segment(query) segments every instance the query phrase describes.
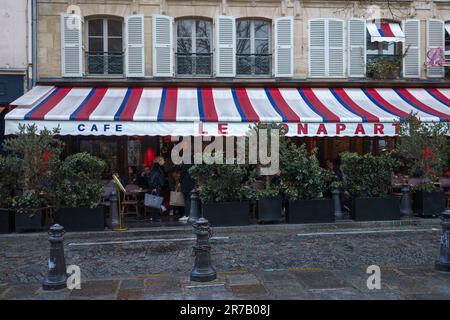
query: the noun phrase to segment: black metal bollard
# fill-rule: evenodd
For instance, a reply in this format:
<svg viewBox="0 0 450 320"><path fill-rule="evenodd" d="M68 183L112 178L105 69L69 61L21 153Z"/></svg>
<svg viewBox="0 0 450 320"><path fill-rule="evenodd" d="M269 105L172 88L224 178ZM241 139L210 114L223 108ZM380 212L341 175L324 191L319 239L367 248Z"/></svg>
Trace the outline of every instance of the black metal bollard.
<svg viewBox="0 0 450 320"><path fill-rule="evenodd" d="M196 244L193 248L195 257L195 264L190 276L191 281L202 282L207 282L215 280L217 277L216 271L212 265L211 260L210 252L211 250L210 239L212 235L212 230L209 223L205 218L201 217L193 224L197 238Z"/></svg>
<svg viewBox="0 0 450 320"><path fill-rule="evenodd" d="M337 219L341 219L343 216L341 206L340 194L340 190L338 189L333 189L332 192L332 196L334 203L334 212L335 216Z"/></svg>
<svg viewBox="0 0 450 320"><path fill-rule="evenodd" d="M405 181L403 184L401 191L402 193L400 204L400 213L403 215L409 216L412 215L413 212L410 205L409 192L410 191L408 183Z"/></svg>
<svg viewBox="0 0 450 320"><path fill-rule="evenodd" d="M114 230L114 229L118 228L120 224L119 219L118 197L117 193L114 189L109 197L110 205L110 228Z"/></svg>
<svg viewBox="0 0 450 320"><path fill-rule="evenodd" d="M63 243L63 237L65 233L64 228L58 224L54 224L50 229L48 233L49 235L48 239L50 243L50 256L48 260L48 272L43 282L42 290L57 290L62 289L67 287L67 275L66 266Z"/></svg>
<svg viewBox="0 0 450 320"><path fill-rule="evenodd" d="M191 198L190 207L190 212L189 217L187 223L191 224L191 225L195 223L201 217L200 210L199 195L195 188L191 192L190 200Z"/></svg>
<svg viewBox="0 0 450 320"><path fill-rule="evenodd" d="M440 242L440 254L435 264L435 269L441 271L450 272L450 210L447 210L441 214L441 220L442 232Z"/></svg>

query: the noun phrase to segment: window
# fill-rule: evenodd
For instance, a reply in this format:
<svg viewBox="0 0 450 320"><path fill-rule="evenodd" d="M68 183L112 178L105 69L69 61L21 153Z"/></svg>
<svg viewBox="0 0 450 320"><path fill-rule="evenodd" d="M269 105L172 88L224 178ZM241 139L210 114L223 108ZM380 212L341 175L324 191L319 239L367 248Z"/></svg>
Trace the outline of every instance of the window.
<svg viewBox="0 0 450 320"><path fill-rule="evenodd" d="M370 78L395 78L400 77L402 61L402 42L384 41L376 41L372 42L372 35L367 31L366 41L367 67L367 76ZM389 24L383 21L382 24Z"/></svg>
<svg viewBox="0 0 450 320"><path fill-rule="evenodd" d="M178 75L201 76L211 76L212 72L211 34L211 22L206 20L183 19L177 21L176 25L177 29L177 43L176 60L177 73Z"/></svg>
<svg viewBox="0 0 450 320"><path fill-rule="evenodd" d="M236 51L237 73L239 75L271 75L271 63L272 61L270 39L270 23L266 21L256 20L239 20L237 23L236 33L237 31L237 46Z"/></svg>
<svg viewBox="0 0 450 320"><path fill-rule="evenodd" d="M123 21L116 19L93 19L88 21L88 49L86 54L87 68L88 74L95 75L119 75L123 74Z"/></svg>

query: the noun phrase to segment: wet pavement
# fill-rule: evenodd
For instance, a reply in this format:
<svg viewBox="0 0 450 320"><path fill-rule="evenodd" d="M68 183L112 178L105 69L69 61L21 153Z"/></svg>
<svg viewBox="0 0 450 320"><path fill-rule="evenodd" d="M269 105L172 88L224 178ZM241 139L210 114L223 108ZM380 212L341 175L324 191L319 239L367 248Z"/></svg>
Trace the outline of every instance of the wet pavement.
<svg viewBox="0 0 450 320"><path fill-rule="evenodd" d="M187 229L163 232L132 232L121 236L107 233L85 234L67 234L65 241L66 263L80 266L82 281L81 290L50 292L43 292L40 284L46 272L46 261L48 254L48 242L45 234L0 236L0 299L77 299L190 300L231 299L235 300L286 299L450 299L450 274L434 271L434 261L438 254L440 231L437 221L433 223L391 226L367 225L363 228L337 228L331 225L311 230L304 227L291 227L268 226L258 229L216 229L212 243L213 248L212 255L213 263L218 272L218 279L208 283L195 283L188 280L194 261L192 254L193 236ZM367 269L368 265L378 265L381 270L381 290L368 290L367 285Z"/></svg>

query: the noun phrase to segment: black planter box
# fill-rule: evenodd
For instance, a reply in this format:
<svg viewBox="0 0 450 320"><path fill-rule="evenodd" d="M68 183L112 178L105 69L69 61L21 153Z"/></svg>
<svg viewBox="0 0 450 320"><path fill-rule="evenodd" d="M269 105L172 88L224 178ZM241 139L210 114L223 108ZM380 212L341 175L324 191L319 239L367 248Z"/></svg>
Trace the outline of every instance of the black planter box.
<svg viewBox="0 0 450 320"><path fill-rule="evenodd" d="M13 232L14 228L14 213L12 210L8 209L1 209L0 207L0 234L4 234L8 233Z"/></svg>
<svg viewBox="0 0 450 320"><path fill-rule="evenodd" d="M257 218L258 222L278 222L282 220L282 206L283 202L281 198L276 198L272 199L261 199L257 201Z"/></svg>
<svg viewBox="0 0 450 320"><path fill-rule="evenodd" d="M43 219L42 210L37 210L34 215L30 216L30 214L24 213L15 213L15 231L19 233L21 233L27 231L38 231L42 228L43 224Z"/></svg>
<svg viewBox="0 0 450 320"><path fill-rule="evenodd" d="M351 200L350 218L356 221L376 221L395 220L399 220L401 215L400 210L400 200L396 197L353 197Z"/></svg>
<svg viewBox="0 0 450 320"><path fill-rule="evenodd" d="M434 216L439 215L445 210L445 198L443 192L429 192L420 191L413 193L413 212L418 215L424 217L430 217Z"/></svg>
<svg viewBox="0 0 450 320"><path fill-rule="evenodd" d="M59 224L63 226L66 231L103 231L105 228L105 209L103 206L99 206L95 208L88 208L84 207L80 208L62 208L57 211L54 216L54 222Z"/></svg>
<svg viewBox="0 0 450 320"><path fill-rule="evenodd" d="M286 208L286 219L288 223L295 224L320 223L331 223L335 221L334 208L334 202L330 199L316 199L312 200L288 200Z"/></svg>
<svg viewBox="0 0 450 320"><path fill-rule="evenodd" d="M210 223L212 227L221 226L241 226L250 224L249 207L249 202L245 201L246 202L238 202L216 203L211 203L203 204L202 208L203 210L203 215Z"/></svg>

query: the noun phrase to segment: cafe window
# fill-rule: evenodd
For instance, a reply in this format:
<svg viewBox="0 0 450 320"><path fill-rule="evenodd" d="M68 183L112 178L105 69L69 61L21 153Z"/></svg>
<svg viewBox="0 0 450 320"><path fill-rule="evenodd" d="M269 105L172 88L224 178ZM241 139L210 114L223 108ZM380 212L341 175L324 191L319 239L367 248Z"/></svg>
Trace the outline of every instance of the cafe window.
<svg viewBox="0 0 450 320"><path fill-rule="evenodd" d="M124 71L123 32L123 21L119 19L107 18L102 19L90 19L87 23L87 32L88 36L86 57L87 65L87 73L91 75L122 75Z"/></svg>

